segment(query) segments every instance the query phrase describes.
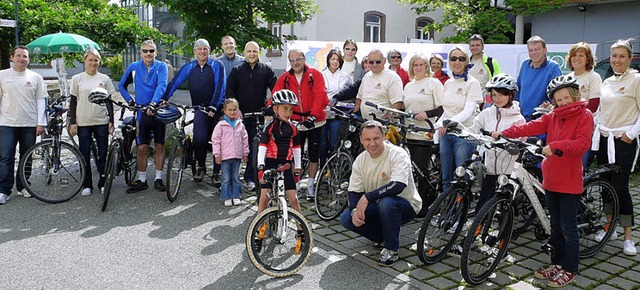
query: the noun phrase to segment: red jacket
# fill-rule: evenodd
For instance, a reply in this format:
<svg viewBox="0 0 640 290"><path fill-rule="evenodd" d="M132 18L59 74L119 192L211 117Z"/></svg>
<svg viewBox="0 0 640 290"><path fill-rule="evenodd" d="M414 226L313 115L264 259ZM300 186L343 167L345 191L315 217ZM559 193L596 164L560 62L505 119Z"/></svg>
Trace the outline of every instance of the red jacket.
<svg viewBox="0 0 640 290"><path fill-rule="evenodd" d="M308 117L312 115L316 117L316 122L326 120L325 108L328 104L329 100L326 91L324 79L321 72L314 68L309 67L305 65L300 85L292 69L283 73L277 81L273 89L273 92L284 89L289 89L295 93L299 102L299 106L294 106L294 113L291 118L299 122L303 122ZM268 105L272 102L269 99Z"/></svg>
<svg viewBox="0 0 640 290"><path fill-rule="evenodd" d="M588 110L584 102L577 101L566 106L557 108L538 119L522 125L512 127L500 133L506 137L511 138L540 135L547 132L547 143L553 151L557 149L563 152L561 157L555 155L549 156L542 162L543 184L544 188L551 191L570 194L579 194L583 192L583 176L582 157L586 151L590 149L591 143L591 138L594 126L592 113Z"/></svg>
<svg viewBox="0 0 640 290"><path fill-rule="evenodd" d="M410 81L410 79L408 73L408 72L401 67L396 68L396 72L400 77L402 81L403 85L403 89Z"/></svg>

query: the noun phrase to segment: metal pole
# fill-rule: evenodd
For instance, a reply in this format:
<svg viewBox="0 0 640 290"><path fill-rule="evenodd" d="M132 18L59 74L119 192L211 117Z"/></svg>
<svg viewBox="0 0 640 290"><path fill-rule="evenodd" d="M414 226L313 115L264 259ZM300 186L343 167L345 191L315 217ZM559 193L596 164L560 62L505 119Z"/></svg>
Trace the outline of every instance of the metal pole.
<svg viewBox="0 0 640 290"><path fill-rule="evenodd" d="M15 28L15 45L18 46L19 44L18 26L19 25L18 16L18 0L15 0L15 20L16 24L14 30Z"/></svg>

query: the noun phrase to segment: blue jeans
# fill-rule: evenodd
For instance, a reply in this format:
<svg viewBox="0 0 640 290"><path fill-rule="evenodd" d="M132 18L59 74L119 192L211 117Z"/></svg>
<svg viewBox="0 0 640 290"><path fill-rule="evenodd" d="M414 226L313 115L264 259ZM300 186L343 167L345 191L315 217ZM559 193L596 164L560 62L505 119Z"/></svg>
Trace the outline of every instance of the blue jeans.
<svg viewBox="0 0 640 290"><path fill-rule="evenodd" d="M447 134L440 139L440 145L441 167L442 175L443 191L449 187L453 178L455 168L462 165L466 160L470 159L476 145L456 136L449 134Z"/></svg>
<svg viewBox="0 0 640 290"><path fill-rule="evenodd" d="M241 159L229 159L227 160L223 160L221 164L221 196L223 200L228 200L234 198L241 198L240 190L241 186L239 177L240 175L240 171Z"/></svg>
<svg viewBox="0 0 640 290"><path fill-rule="evenodd" d="M554 249L554 254L551 258L553 265L561 265L563 269L574 274L578 271L579 251L579 238L577 226L577 216L580 200L580 194L569 194L554 192L546 190L546 200L550 216L551 236L549 242Z"/></svg>
<svg viewBox="0 0 640 290"><path fill-rule="evenodd" d="M19 143L19 148L20 158L22 158L24 153L35 144L36 138L36 127L16 127L0 126L0 154L0 192L10 196L15 180L17 190L20 191L25 188L19 178L16 178L14 171L16 147Z"/></svg>
<svg viewBox="0 0 640 290"><path fill-rule="evenodd" d="M98 158L96 161L96 165L100 178L98 184L98 188L103 187L105 182L104 173L105 168L109 133L107 124L103 125L89 126L77 126L77 132L79 140L79 149L87 166L87 174L85 175L85 179L83 183L83 188L93 188L91 166L90 162L91 158L91 151L92 141L95 137L97 148Z"/></svg>
<svg viewBox="0 0 640 290"><path fill-rule="evenodd" d="M595 151L589 150L583 155L582 159L583 169L584 170L586 171L589 168L592 163L592 162L596 157L598 151Z"/></svg>
<svg viewBox="0 0 640 290"><path fill-rule="evenodd" d="M349 209L345 210L340 219L340 223L347 229L357 233L374 242L379 243L384 242L384 247L389 250L398 251L399 247L399 240L400 226L409 222L414 218L416 214L410 203L403 198L396 196L389 196L378 199L378 203L373 202L368 205L365 211L365 223L358 228L352 223L351 210Z"/></svg>
<svg viewBox="0 0 640 290"><path fill-rule="evenodd" d="M319 156L321 165L325 163L325 162L337 148L338 142L338 135L340 127L342 123L339 119L327 119L322 131L322 136L320 142Z"/></svg>

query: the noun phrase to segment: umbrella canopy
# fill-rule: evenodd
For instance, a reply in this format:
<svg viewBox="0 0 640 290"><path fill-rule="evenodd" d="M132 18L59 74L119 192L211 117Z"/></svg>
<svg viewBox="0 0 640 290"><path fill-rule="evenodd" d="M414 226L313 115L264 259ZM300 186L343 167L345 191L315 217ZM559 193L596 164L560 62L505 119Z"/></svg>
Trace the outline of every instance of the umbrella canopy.
<svg viewBox="0 0 640 290"><path fill-rule="evenodd" d="M97 43L83 36L70 33L63 33L58 33L42 36L38 38L26 45L31 52L44 54L55 53L81 52L86 50L91 47L100 50L101 48Z"/></svg>

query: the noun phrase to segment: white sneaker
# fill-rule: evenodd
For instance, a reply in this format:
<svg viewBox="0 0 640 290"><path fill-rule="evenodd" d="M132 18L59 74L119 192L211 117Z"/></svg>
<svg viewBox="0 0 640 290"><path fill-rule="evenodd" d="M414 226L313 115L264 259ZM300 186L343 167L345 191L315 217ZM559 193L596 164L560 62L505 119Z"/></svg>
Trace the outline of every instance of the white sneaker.
<svg viewBox="0 0 640 290"><path fill-rule="evenodd" d="M256 186L254 182L248 182L246 185L246 189L249 191L253 191L254 190Z"/></svg>
<svg viewBox="0 0 640 290"><path fill-rule="evenodd" d="M104 194L104 187L101 187L100 190L101 194Z"/></svg>
<svg viewBox="0 0 640 290"><path fill-rule="evenodd" d="M26 198L30 198L31 196L31 194L25 189L21 190L23 191L18 191L18 193L17 194Z"/></svg>
<svg viewBox="0 0 640 290"><path fill-rule="evenodd" d="M9 200L9 196L5 194L1 193L0 194L0 205L4 204Z"/></svg>
<svg viewBox="0 0 640 290"><path fill-rule="evenodd" d="M600 230L596 235L594 239L595 239L596 242L601 242L604 238L606 234L606 231L602 230ZM615 230L611 235L609 239L609 241L616 240L618 237L617 233Z"/></svg>
<svg viewBox="0 0 640 290"><path fill-rule="evenodd" d="M233 204L232 200L230 198L229 200L225 200L224 203L225 206L228 207L232 206Z"/></svg>
<svg viewBox="0 0 640 290"><path fill-rule="evenodd" d="M84 196L88 196L92 194L92 189L88 188L84 188L81 193L83 197Z"/></svg>
<svg viewBox="0 0 640 290"><path fill-rule="evenodd" d="M309 201L313 201L315 198L315 190L313 185L311 185L307 187L306 199Z"/></svg>
<svg viewBox="0 0 640 290"><path fill-rule="evenodd" d="M634 242L630 240L625 240L623 246L623 253L626 255L631 256L635 256L637 253L637 249Z"/></svg>
<svg viewBox="0 0 640 290"><path fill-rule="evenodd" d="M235 199L232 199L233 203L233 205L237 206L241 205L242 202L241 199L237 198L233 198Z"/></svg>

